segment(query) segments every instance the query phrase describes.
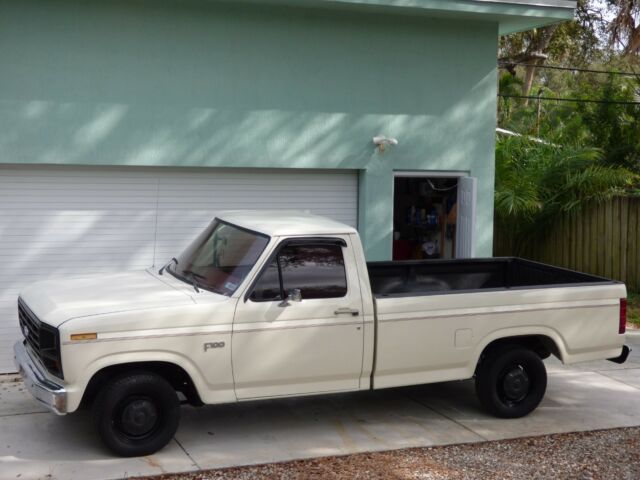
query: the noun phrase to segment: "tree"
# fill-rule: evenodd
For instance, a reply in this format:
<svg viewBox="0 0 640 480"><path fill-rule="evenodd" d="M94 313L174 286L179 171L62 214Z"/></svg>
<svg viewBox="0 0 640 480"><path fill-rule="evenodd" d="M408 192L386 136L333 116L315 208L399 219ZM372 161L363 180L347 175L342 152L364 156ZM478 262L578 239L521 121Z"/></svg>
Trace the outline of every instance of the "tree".
<svg viewBox="0 0 640 480"><path fill-rule="evenodd" d="M512 75L516 76L516 64L525 64L524 77L522 84L522 94L526 96L530 94L538 68L543 65L550 57L557 63L567 62L573 65L585 65L599 59L601 53L599 33L602 28L602 12L593 6L591 0L579 0L577 5L576 16L574 21L531 30L527 32L502 37L500 42L499 61Z"/></svg>
<svg viewBox="0 0 640 480"><path fill-rule="evenodd" d="M544 63L548 59L547 50L555 32L558 28L558 24L552 26L536 29L521 35L522 36L510 44L511 48L519 44L521 51L516 53L510 51L510 54L499 59L500 63L507 66L513 73L515 64L520 63L525 64L525 74L522 86L522 94L528 97L533 83L536 68Z"/></svg>
<svg viewBox="0 0 640 480"><path fill-rule="evenodd" d="M627 56L638 55L640 52L640 0L608 0L608 4L614 12L614 17L609 26L608 31L610 35L610 42L612 46L621 48L624 55Z"/></svg>
<svg viewBox="0 0 640 480"><path fill-rule="evenodd" d="M603 152L602 162L609 165L618 165L640 173L640 106L633 103L640 101L640 75L631 76L538 68L548 62L554 65L579 67L607 72L635 71L640 55L633 53L635 41L640 42L640 28L637 21L640 17L640 0L579 0L575 21L562 24L553 30L547 28L504 37L501 41L500 58L502 62L511 62L505 74L500 77L499 92L509 96L518 96L518 88L527 95L585 100L577 103L540 100L529 106L529 102L506 97L500 101L498 120L501 127L523 134L542 138L553 144L597 147ZM533 52L530 58L529 68L515 66Z"/></svg>

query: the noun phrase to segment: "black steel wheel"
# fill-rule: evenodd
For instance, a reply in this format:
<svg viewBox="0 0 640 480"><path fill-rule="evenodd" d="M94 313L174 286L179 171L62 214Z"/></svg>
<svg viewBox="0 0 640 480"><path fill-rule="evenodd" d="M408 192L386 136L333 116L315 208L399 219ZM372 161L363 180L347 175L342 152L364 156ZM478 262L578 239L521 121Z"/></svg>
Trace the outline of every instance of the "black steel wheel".
<svg viewBox="0 0 640 480"><path fill-rule="evenodd" d="M505 418L515 418L525 416L536 408L542 400L546 391L547 379L546 370L543 362L535 352L522 347L512 345L495 350L482 359L478 367L476 375L476 393L480 402L489 412L498 417Z"/></svg>
<svg viewBox="0 0 640 480"><path fill-rule="evenodd" d="M163 378L157 374L146 372L139 372L115 377L105 385L97 396L93 407L94 423L102 442L114 453L125 457L149 455L163 448L173 437L178 427L180 415L180 406L177 394L172 386Z"/></svg>

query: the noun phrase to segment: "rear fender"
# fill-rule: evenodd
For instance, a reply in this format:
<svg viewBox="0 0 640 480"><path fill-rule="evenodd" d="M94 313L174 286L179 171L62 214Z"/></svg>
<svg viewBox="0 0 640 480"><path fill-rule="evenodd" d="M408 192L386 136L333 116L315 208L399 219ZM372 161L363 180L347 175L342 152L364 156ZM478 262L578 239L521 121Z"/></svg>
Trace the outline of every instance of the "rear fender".
<svg viewBox="0 0 640 480"><path fill-rule="evenodd" d="M514 337L540 336L549 338L555 345L561 361L564 363L567 356L567 350L566 345L559 333L551 328L543 326L538 326L534 327L518 327L502 329L492 332L483 338L476 346L474 354L475 363L473 365L474 370L482 354L491 343L500 340L507 340Z"/></svg>

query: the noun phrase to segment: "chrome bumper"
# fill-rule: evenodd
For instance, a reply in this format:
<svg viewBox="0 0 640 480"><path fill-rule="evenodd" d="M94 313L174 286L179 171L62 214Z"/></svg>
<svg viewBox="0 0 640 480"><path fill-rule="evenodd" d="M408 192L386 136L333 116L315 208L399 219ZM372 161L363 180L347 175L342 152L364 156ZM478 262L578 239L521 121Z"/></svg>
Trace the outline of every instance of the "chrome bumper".
<svg viewBox="0 0 640 480"><path fill-rule="evenodd" d="M58 415L65 415L67 412L67 391L61 386L48 380L40 368L32 359L28 353L22 341L19 341L14 344L14 361L17 368L23 379L25 386L34 398L50 410Z"/></svg>

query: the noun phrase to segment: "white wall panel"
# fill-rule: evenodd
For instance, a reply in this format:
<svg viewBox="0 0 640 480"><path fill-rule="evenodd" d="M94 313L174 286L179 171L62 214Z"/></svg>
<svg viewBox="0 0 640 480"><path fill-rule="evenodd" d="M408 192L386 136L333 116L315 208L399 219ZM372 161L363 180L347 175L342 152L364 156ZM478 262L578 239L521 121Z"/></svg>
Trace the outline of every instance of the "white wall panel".
<svg viewBox="0 0 640 480"><path fill-rule="evenodd" d="M129 269L143 269L155 264L159 265L178 253L210 222L218 209L301 209L328 216L353 226L357 225L357 176L354 171L210 169L116 168L44 166L0 166L0 372L13 371L12 344L18 337L16 303L19 292L25 285L41 279Z"/></svg>

